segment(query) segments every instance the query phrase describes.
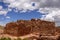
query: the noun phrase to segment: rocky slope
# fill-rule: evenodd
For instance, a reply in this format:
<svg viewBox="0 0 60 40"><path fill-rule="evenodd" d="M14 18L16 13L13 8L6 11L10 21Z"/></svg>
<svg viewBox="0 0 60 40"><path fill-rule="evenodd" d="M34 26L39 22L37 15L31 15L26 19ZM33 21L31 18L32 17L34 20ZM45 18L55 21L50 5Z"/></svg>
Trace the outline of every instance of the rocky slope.
<svg viewBox="0 0 60 40"><path fill-rule="evenodd" d="M55 35L56 30L55 25L55 23L53 22L46 21L38 19L36 20L37 19L33 19L29 20L19 20L15 22L13 22L7 23L5 28L4 29L4 33L7 34L15 36L21 36L26 35L32 33L37 33L37 32L41 34L39 35Z"/></svg>

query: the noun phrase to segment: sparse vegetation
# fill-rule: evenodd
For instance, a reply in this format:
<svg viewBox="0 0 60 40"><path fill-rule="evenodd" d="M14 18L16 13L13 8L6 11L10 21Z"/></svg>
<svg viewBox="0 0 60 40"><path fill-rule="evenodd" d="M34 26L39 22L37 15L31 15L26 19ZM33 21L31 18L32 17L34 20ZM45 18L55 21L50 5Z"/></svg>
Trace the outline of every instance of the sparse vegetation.
<svg viewBox="0 0 60 40"><path fill-rule="evenodd" d="M30 40L28 38L24 38L23 40Z"/></svg>
<svg viewBox="0 0 60 40"><path fill-rule="evenodd" d="M9 38L2 37L0 40L11 40L11 38L7 37Z"/></svg>
<svg viewBox="0 0 60 40"><path fill-rule="evenodd" d="M0 29L3 29L3 26L0 25Z"/></svg>
<svg viewBox="0 0 60 40"><path fill-rule="evenodd" d="M0 40L11 40L11 38L7 37L9 38L1 37ZM13 40L28 40L28 38L20 39L22 38L18 38Z"/></svg>

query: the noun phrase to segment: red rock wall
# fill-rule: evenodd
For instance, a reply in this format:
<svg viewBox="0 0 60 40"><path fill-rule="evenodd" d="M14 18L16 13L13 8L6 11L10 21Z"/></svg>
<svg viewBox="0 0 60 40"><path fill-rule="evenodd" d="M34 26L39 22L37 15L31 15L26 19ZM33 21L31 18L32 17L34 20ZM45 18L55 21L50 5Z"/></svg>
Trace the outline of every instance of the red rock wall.
<svg viewBox="0 0 60 40"><path fill-rule="evenodd" d="M42 33L40 32L47 33L51 33L52 31L55 32L53 31L55 27L55 23L54 22L50 22L41 20L37 19L39 20L32 19L30 20L19 20L16 22L7 23L5 29L4 28L4 33L16 36L21 36L35 32L39 32ZM48 31L47 32L47 30L48 30Z"/></svg>

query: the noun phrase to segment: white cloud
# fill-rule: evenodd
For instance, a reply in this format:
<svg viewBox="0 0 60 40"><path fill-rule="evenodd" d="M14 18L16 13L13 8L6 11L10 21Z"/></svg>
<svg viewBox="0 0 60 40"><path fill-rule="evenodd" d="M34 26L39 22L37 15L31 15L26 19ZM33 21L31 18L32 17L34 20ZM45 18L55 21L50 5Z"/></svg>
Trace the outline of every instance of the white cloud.
<svg viewBox="0 0 60 40"><path fill-rule="evenodd" d="M0 6L0 11L2 8L2 6Z"/></svg>
<svg viewBox="0 0 60 40"><path fill-rule="evenodd" d="M19 10L22 10L23 12L29 10L40 9L41 10L40 8L46 8L44 7L49 8L55 8L53 7L58 8L60 8L60 3L59 5L60 1L60 0L4 0L5 3L9 3L8 7L11 8L15 8ZM35 6L32 6L32 3L35 3ZM44 11L46 12L47 11L42 9ZM48 10L48 9L47 8L47 10Z"/></svg>
<svg viewBox="0 0 60 40"><path fill-rule="evenodd" d="M4 0L5 3L9 3L11 4L7 6L10 8L16 8L16 9L24 11L25 9L25 11L29 10L33 10L37 8L39 6L37 1L36 3L35 1L36 5L37 6L32 6L32 3L34 3L30 0Z"/></svg>
<svg viewBox="0 0 60 40"><path fill-rule="evenodd" d="M49 13L47 14L42 16L44 17L40 18L43 20L50 21L55 21L56 23L56 25L60 25L60 9L56 8L51 8L47 11L46 12L43 10L47 10L48 9L44 9L41 11L46 13L47 12Z"/></svg>
<svg viewBox="0 0 60 40"><path fill-rule="evenodd" d="M8 11L8 10L3 9L2 5L1 7L0 5L0 15L6 15Z"/></svg>
<svg viewBox="0 0 60 40"><path fill-rule="evenodd" d="M41 18L48 21L55 21L57 23L56 21L60 20L60 0L4 0L5 3L9 3L8 8L16 8L18 10L23 10L20 12L26 12L28 10L32 10L39 9L38 13L39 12L40 12L44 14L46 14ZM35 6L32 6L32 3L35 3ZM15 11L16 11L16 10L15 9ZM60 25L60 22L59 23Z"/></svg>
<svg viewBox="0 0 60 40"><path fill-rule="evenodd" d="M7 15L6 18L10 19L9 15L8 17Z"/></svg>
<svg viewBox="0 0 60 40"><path fill-rule="evenodd" d="M0 0L1 3L3 1L1 0Z"/></svg>
<svg viewBox="0 0 60 40"><path fill-rule="evenodd" d="M32 10L42 8L46 8L44 7L51 8L55 8L53 7L58 8L60 8L60 3L59 5L60 1L60 0L4 0L5 3L9 3L8 7L11 8L17 8L19 10ZM35 3L35 6L32 6L32 3Z"/></svg>
<svg viewBox="0 0 60 40"><path fill-rule="evenodd" d="M0 15L6 15L8 11L2 10L0 11Z"/></svg>

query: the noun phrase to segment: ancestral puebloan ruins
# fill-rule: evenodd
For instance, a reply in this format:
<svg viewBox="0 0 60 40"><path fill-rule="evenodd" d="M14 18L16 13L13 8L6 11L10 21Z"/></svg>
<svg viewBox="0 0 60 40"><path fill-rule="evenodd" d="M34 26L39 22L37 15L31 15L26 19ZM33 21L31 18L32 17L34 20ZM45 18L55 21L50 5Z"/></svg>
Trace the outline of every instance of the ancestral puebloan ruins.
<svg viewBox="0 0 60 40"><path fill-rule="evenodd" d="M25 35L36 32L37 33L38 32L42 35L46 34L45 35L51 34L49 35L56 35L56 30L55 23L53 22L46 21L38 19L36 20L37 19L32 19L30 20L19 20L15 22L13 22L7 23L5 28L4 29L4 33L7 34L15 36L21 36Z"/></svg>

